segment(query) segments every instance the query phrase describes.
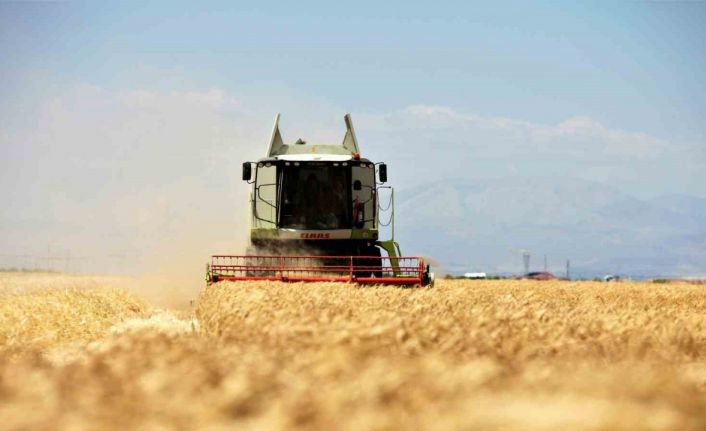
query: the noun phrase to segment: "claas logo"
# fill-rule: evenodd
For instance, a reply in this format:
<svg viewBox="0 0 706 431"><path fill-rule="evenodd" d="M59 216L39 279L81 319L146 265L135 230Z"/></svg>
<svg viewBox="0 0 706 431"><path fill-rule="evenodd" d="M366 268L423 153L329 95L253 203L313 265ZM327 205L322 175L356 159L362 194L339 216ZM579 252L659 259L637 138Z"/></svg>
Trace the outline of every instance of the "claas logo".
<svg viewBox="0 0 706 431"><path fill-rule="evenodd" d="M303 233L299 236L303 239L328 239L330 238L330 234L328 233Z"/></svg>

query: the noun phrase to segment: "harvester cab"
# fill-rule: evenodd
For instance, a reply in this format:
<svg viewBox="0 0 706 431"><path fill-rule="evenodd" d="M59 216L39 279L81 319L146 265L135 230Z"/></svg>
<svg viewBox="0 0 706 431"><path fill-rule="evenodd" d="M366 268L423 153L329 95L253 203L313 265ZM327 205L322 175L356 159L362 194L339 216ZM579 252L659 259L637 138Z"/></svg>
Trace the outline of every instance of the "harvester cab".
<svg viewBox="0 0 706 431"><path fill-rule="evenodd" d="M290 145L284 143L280 134L278 114L275 120L266 157L254 162L243 162L242 179L252 186L250 197L251 228L250 243L245 255L214 255L207 267L207 282L252 280L303 281L340 281L369 284L430 285L433 281L433 275L421 257L401 256L399 244L394 240L394 190L387 184L387 166L383 163L376 163L361 156L350 114L345 116L346 133L341 145L312 144L300 139ZM390 215L384 226L391 225L392 239L379 240L380 212ZM380 191L385 190L389 199L382 209L379 201Z"/></svg>

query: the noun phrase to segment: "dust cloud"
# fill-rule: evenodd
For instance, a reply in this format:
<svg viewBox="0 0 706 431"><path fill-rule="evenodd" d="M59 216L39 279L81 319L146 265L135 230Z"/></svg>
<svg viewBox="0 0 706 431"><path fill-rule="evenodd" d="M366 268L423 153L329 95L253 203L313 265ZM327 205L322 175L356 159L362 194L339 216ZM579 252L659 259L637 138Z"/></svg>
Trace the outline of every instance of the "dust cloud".
<svg viewBox="0 0 706 431"><path fill-rule="evenodd" d="M206 262L211 254L244 252L247 237L249 186L240 180L241 162L261 157L265 153L272 114L255 121L236 99L215 88L197 92L109 91L95 86L81 85L42 99L27 110L33 119L21 127L5 128L0 138L8 157L7 169L0 175L5 206L0 225L0 267L39 268L68 272L111 274L138 277L146 290L163 291L165 295L190 296L203 286Z"/></svg>

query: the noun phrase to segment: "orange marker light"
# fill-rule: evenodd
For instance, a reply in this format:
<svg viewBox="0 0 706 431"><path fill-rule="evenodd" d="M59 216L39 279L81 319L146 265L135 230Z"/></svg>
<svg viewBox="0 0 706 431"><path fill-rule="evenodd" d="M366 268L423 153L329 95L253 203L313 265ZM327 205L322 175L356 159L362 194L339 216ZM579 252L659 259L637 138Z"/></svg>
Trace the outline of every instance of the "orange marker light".
<svg viewBox="0 0 706 431"><path fill-rule="evenodd" d="M352 157L353 157L354 160L359 160L360 158L360 153L358 152L354 152Z"/></svg>

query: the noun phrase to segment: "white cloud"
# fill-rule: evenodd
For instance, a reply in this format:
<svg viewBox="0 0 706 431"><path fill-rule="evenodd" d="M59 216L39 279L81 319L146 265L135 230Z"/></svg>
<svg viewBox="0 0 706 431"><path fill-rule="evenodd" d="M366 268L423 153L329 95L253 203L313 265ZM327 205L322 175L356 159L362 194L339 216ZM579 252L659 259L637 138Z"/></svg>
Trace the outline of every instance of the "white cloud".
<svg viewBox="0 0 706 431"><path fill-rule="evenodd" d="M610 162L613 158L650 160L656 159L671 151L675 145L667 141L641 133L607 128L595 119L583 116L571 117L555 125L547 125L509 118L484 116L459 112L451 108L442 106L414 105L397 111L380 115L367 115L362 118L365 125L379 133L404 139L405 144L426 145L433 148L447 147L454 148L463 147L472 152L477 149L482 158L508 157L569 157L573 159L584 157L589 160L603 159Z"/></svg>

